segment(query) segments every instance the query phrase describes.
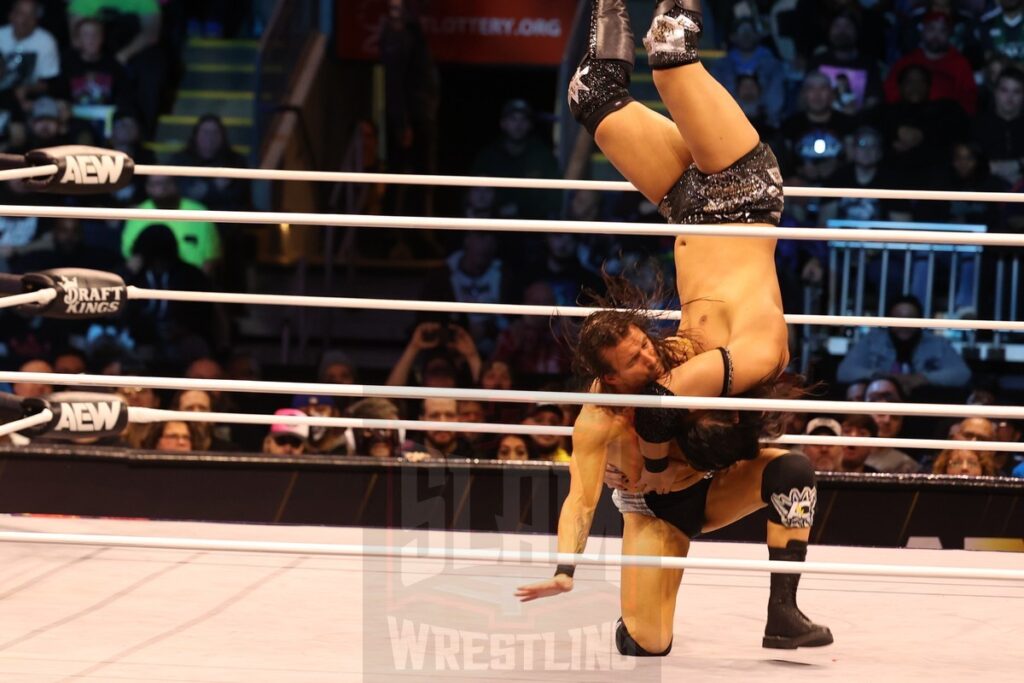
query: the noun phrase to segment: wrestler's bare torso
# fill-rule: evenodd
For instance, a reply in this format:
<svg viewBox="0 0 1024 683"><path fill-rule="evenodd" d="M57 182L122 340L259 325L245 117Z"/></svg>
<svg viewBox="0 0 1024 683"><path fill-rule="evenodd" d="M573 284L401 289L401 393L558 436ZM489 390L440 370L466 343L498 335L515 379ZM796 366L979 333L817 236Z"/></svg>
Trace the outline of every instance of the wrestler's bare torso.
<svg viewBox="0 0 1024 683"><path fill-rule="evenodd" d="M638 438L633 427L633 409L614 410L606 407L587 405L582 409L574 428L592 430L605 435L605 447L606 463L624 473L629 483L626 487L626 491L634 491L640 476L643 465ZM686 463L677 445L673 443L668 456L679 463L671 490L676 491L687 488L702 479L705 473L694 469Z"/></svg>
<svg viewBox="0 0 1024 683"><path fill-rule="evenodd" d="M782 302L774 260L775 239L736 237L690 236L683 235L676 238L674 253L678 293L683 307L679 334L692 338L704 351L721 346L731 346L738 335L757 334L765 344L781 344L780 353L784 353L787 341Z"/></svg>

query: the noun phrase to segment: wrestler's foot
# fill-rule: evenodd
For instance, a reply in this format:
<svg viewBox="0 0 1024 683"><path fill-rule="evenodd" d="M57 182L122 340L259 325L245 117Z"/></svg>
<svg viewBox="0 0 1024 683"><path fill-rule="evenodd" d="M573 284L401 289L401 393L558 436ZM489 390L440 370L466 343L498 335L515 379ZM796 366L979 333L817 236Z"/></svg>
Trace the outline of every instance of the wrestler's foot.
<svg viewBox="0 0 1024 683"><path fill-rule="evenodd" d="M667 69L694 63L699 61L698 46L702 33L703 25L700 0L659 0L656 5L651 27L642 41L647 51L649 64L652 69Z"/></svg>
<svg viewBox="0 0 1024 683"><path fill-rule="evenodd" d="M815 647L828 645L833 642L833 637L829 628L814 623L797 608L796 594L801 574L772 573L771 578L771 590L768 607L768 617L762 645L766 648L793 649L800 647ZM802 562L806 560L807 542L791 540L785 548L769 548L769 557L771 561Z"/></svg>
<svg viewBox="0 0 1024 683"><path fill-rule="evenodd" d="M587 50L570 82L568 90L568 101L571 113L593 135L602 119L632 101L628 91L632 71L635 48L627 10L624 0L592 0L592 17Z"/></svg>
<svg viewBox="0 0 1024 683"><path fill-rule="evenodd" d="M814 623L793 604L791 605L769 605L768 620L762 644L764 648L785 649L795 649L799 647L817 647L832 644L834 639L829 628Z"/></svg>

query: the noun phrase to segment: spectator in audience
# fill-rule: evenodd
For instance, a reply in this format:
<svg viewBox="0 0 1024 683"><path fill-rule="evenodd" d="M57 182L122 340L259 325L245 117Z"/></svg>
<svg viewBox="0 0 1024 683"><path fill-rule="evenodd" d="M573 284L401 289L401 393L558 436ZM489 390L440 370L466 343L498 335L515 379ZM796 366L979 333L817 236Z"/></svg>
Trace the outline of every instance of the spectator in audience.
<svg viewBox="0 0 1024 683"><path fill-rule="evenodd" d="M583 291L600 291L604 286L599 276L587 270L582 264L578 255L578 243L575 235L552 233L544 236L544 250L538 250L535 258L528 259L518 276L517 290L526 298L529 286L539 282L546 284L554 296L554 304L561 306L571 306L576 304Z"/></svg>
<svg viewBox="0 0 1024 683"><path fill-rule="evenodd" d="M739 82L740 77L752 77L761 90L759 101L762 103L765 122L775 127L779 125L785 102L785 70L780 60L767 48L761 44L761 36L751 19L744 19L735 23L730 37L729 48L724 58L714 61L710 70L715 77L736 99L740 101Z"/></svg>
<svg viewBox="0 0 1024 683"><path fill-rule="evenodd" d="M948 449L941 452L936 459L932 470L933 474L972 476L996 476L996 468L992 460L991 454L986 452L960 449Z"/></svg>
<svg viewBox="0 0 1024 683"><path fill-rule="evenodd" d="M220 236L216 224L200 221L167 221L164 225L170 229L178 244L177 252L182 261L198 268L208 275L212 274L222 257ZM206 206L191 199L181 197L176 180L168 176L148 176L146 183L147 199L139 205L139 209L190 210L205 210ZM124 225L121 244L123 256L127 259L131 258L134 244L142 232L157 221L149 220L127 220Z"/></svg>
<svg viewBox="0 0 1024 683"><path fill-rule="evenodd" d="M933 168L946 161L953 142L967 128L969 121L964 111L951 100L928 100L931 89L931 72L921 64L909 64L897 76L899 98L882 106L879 123L887 144L887 163L895 175L904 179L904 187L925 186L929 180L928 174L922 174L920 169Z"/></svg>
<svg viewBox="0 0 1024 683"><path fill-rule="evenodd" d="M969 417L964 419L950 427L949 434L949 439L964 441L992 441L996 439L996 425L991 421L985 418L979 417Z"/></svg>
<svg viewBox="0 0 1024 683"><path fill-rule="evenodd" d="M828 76L837 96L835 106L844 113L854 115L865 109L870 109L881 103L882 89L876 57L862 54L857 16L849 12L842 12L834 16L829 26L827 48L814 54L809 60L809 68L813 71L818 71Z"/></svg>
<svg viewBox="0 0 1024 683"><path fill-rule="evenodd" d="M194 444L194 450L199 451L226 452L234 452L240 450L238 446L227 439L221 437L221 433L230 435L230 427L226 425L220 425L216 423L203 422L201 423L192 423L193 434L196 440ZM173 408L178 411L189 412L214 412L213 400L209 392L201 390L187 390L178 393L172 402Z"/></svg>
<svg viewBox="0 0 1024 683"><path fill-rule="evenodd" d="M980 31L987 59L998 54L1014 61L1024 60L1024 0L996 0L997 7L983 16Z"/></svg>
<svg viewBox="0 0 1024 683"><path fill-rule="evenodd" d="M126 93L127 83L123 66L104 49L105 30L102 22L97 19L88 18L82 20L74 27L75 35L74 48L65 51L62 68L63 93L72 105L102 105L115 106L120 103L132 101L130 95Z"/></svg>
<svg viewBox="0 0 1024 683"><path fill-rule="evenodd" d="M493 360L504 362L518 375L544 374L551 375L565 375L569 370L569 362L564 348L553 335L548 319L542 316L524 315L512 322L499 336ZM551 307L556 305L555 296L550 286L545 282L535 282L525 289L524 304Z"/></svg>
<svg viewBox="0 0 1024 683"><path fill-rule="evenodd" d="M1012 185L1023 179L1021 161L1024 156L1024 118L1021 113L1024 106L1024 72L1014 66L1002 70L995 82L992 107L979 113L971 128L971 137L988 157L990 170L995 175Z"/></svg>
<svg viewBox="0 0 1024 683"><path fill-rule="evenodd" d="M876 473L879 471L867 463L875 448L868 446L844 446L842 457L842 472ZM842 435L850 437L879 437L878 426L870 416L862 415L848 415L842 421Z"/></svg>
<svg viewBox="0 0 1024 683"><path fill-rule="evenodd" d="M153 389L141 387L119 387L115 393L124 400L128 406L155 409L160 407L160 398ZM121 434L121 441L126 447L136 449L143 448L150 434L155 430L157 425L153 423L138 423L130 422Z"/></svg>
<svg viewBox="0 0 1024 683"><path fill-rule="evenodd" d="M487 422L484 404L479 401L468 400L457 402L458 422L481 424ZM476 432L467 432L461 436L470 444L473 456L478 458L489 457L493 452L495 445L494 439L492 434Z"/></svg>
<svg viewBox="0 0 1024 683"><path fill-rule="evenodd" d="M85 355L77 349L69 347L59 351L55 354L53 364L54 372L60 374L83 374L87 369L87 361Z"/></svg>
<svg viewBox="0 0 1024 683"><path fill-rule="evenodd" d="M164 85L164 60L159 46L162 24L162 15L159 0L69 0L67 8L69 28L74 46L77 36L74 28L84 19L97 19L104 22L106 41L118 62L124 65L127 74L133 85L137 106L141 112L145 127L148 131L154 127Z"/></svg>
<svg viewBox="0 0 1024 683"><path fill-rule="evenodd" d="M843 447L836 445L809 445L802 446L802 451L810 460L816 471L843 471ZM814 436L842 436L842 426L833 418L819 417L809 421L805 430L806 434Z"/></svg>
<svg viewBox="0 0 1024 683"><path fill-rule="evenodd" d="M879 374L893 375L900 384L903 393L911 393L919 387L926 385L957 387L966 386L971 377L970 369L948 341L930 331L913 328L874 328L852 345L837 370L837 382L849 383L861 378ZM921 318L923 313L919 300L912 296L900 296L890 303L888 313L890 317Z"/></svg>
<svg viewBox="0 0 1024 683"><path fill-rule="evenodd" d="M427 300L478 303L498 303L511 301L511 279L502 259L497 257L498 243L495 233L469 231L464 234L461 248L449 256L444 267L428 277L423 290L423 298ZM477 314L468 316L468 332L485 353L489 352L500 329L504 324L504 319L494 315Z"/></svg>
<svg viewBox="0 0 1024 683"><path fill-rule="evenodd" d="M178 421L168 421L162 423L158 423L149 432L141 448L148 450L156 450L172 452L192 452L195 438L192 428L189 423Z"/></svg>
<svg viewBox="0 0 1024 683"><path fill-rule="evenodd" d="M524 99L513 99L506 102L502 108L500 122L501 135L500 139L486 146L479 152L473 165L473 174L483 176L498 176L528 178L556 178L561 175L557 161L549 146L533 135L534 117L533 109ZM535 218L540 219L557 217L560 209L560 196L558 192L548 191L513 189L498 189L496 203L499 218Z"/></svg>
<svg viewBox="0 0 1024 683"><path fill-rule="evenodd" d="M846 139L851 136L856 128L856 122L853 117L834 109L834 91L829 77L817 70L805 76L800 95L800 112L793 115L786 120L780 130L780 134L784 140L791 163L798 163L802 160L801 147L807 147L803 155L810 153L818 157L832 159L838 158ZM806 178L813 181L818 178Z"/></svg>
<svg viewBox="0 0 1024 683"><path fill-rule="evenodd" d="M39 398L47 396L53 392L53 385L30 382L16 382L12 384L12 393L21 398ZM41 359L34 359L24 362L18 369L19 372L28 373L53 373L54 369L48 361Z"/></svg>
<svg viewBox="0 0 1024 683"><path fill-rule="evenodd" d="M953 145L950 163L940 168L934 183L937 188L957 192L1004 192L1010 189L1009 184L1002 178L992 173L989 160L983 148L977 142L963 141ZM990 231L998 231L1002 228L1003 216L1002 208L998 202L975 202L959 201L928 203L925 208L934 207L934 220L961 223L986 225Z"/></svg>
<svg viewBox="0 0 1024 683"><path fill-rule="evenodd" d="M142 125L134 108L122 107L115 111L112 121L111 136L107 143L108 147L123 152L133 159L136 164L156 164L156 158L152 151L143 145ZM141 204L146 198L148 176L136 176L132 183L109 196L110 204L116 208L125 208ZM115 245L120 245L118 240Z"/></svg>
<svg viewBox="0 0 1024 683"><path fill-rule="evenodd" d="M531 440L522 435L506 435L501 437L498 441L494 456L496 460L507 461L522 461L538 459L536 454L536 450Z"/></svg>
<svg viewBox="0 0 1024 683"><path fill-rule="evenodd" d="M1020 462L1024 462L1024 456L1020 453L1005 451L1001 451L992 455L998 472L999 476L1017 476L1014 472ZM1017 443L1021 441L1022 432L1020 420L1001 419L996 422L996 440L1008 443Z"/></svg>
<svg viewBox="0 0 1024 683"><path fill-rule="evenodd" d="M929 95L930 100L950 99L956 101L968 115L973 116L977 109L977 90L972 67L964 55L950 44L952 20L948 13L933 11L925 15L921 23L920 46L895 63L890 71L885 83L886 101L895 102L899 97L899 79L903 69L912 64L921 65L931 73L931 89Z"/></svg>
<svg viewBox="0 0 1024 683"><path fill-rule="evenodd" d="M31 110L33 100L50 92L51 82L60 75L60 56L58 46L53 36L37 24L42 6L35 0L15 0L8 15L9 24L0 27L0 54L4 62L3 74L0 78L0 90L12 90L23 112L27 113Z"/></svg>
<svg viewBox="0 0 1024 683"><path fill-rule="evenodd" d="M283 424L273 424L264 439L262 452L267 454L288 456L301 455L305 454L308 444L310 429L308 425ZM289 408L278 409L274 414L280 416L302 416L306 415L300 410Z"/></svg>
<svg viewBox="0 0 1024 683"><path fill-rule="evenodd" d="M890 447L874 448L867 462L875 471L893 473L912 473L920 471L920 464L904 452ZM866 388L865 401L881 403L906 401L906 397L896 378L884 376L875 378ZM898 415L877 414L872 417L877 426L877 436L881 438L898 438L903 428L903 417Z"/></svg>
<svg viewBox="0 0 1024 683"><path fill-rule="evenodd" d="M464 370L472 384L479 379L482 362L472 338L466 330L460 326L448 323L432 322L423 322L416 327L404 351L389 373L386 384L390 386L403 386L407 384L417 360L423 355L423 386L455 386L458 374ZM443 379L443 384L428 383L428 379Z"/></svg>
<svg viewBox="0 0 1024 683"><path fill-rule="evenodd" d="M341 350L329 350L323 354L318 365L317 378L319 382L331 384L355 384L357 377L356 368L350 356ZM352 397L334 396L333 403L343 413L354 401Z"/></svg>
<svg viewBox="0 0 1024 683"><path fill-rule="evenodd" d="M231 148L227 129L219 116L215 114L205 114L199 118L193 129L184 149L174 157L173 164L206 167L248 167L245 158ZM180 178L181 195L202 204L212 210L244 210L250 206L249 183L244 180L221 178L189 178Z"/></svg>
<svg viewBox="0 0 1024 683"><path fill-rule="evenodd" d="M346 430L341 428L318 426L310 426L306 452L311 454L326 455L344 455L347 450L347 443ZM307 415L315 417L340 417L341 413L330 396L306 395L300 395L293 398L292 407L299 410Z"/></svg>
<svg viewBox="0 0 1024 683"><path fill-rule="evenodd" d="M49 96L41 96L32 103L29 109L29 123L24 149L20 151L26 152L35 149L68 144L74 141L66 133L66 127L63 120L64 115L58 102Z"/></svg>
<svg viewBox="0 0 1024 683"><path fill-rule="evenodd" d="M530 435L528 439L532 442L537 459L558 462L569 462L571 458L569 452L564 448L565 438L557 435ZM565 414L560 406L553 404L539 404L531 410L523 424L557 427L565 426Z"/></svg>
<svg viewBox="0 0 1024 683"><path fill-rule="evenodd" d="M398 457L402 455L402 442L398 430L378 428L353 428L351 432L353 438L349 454L354 455L378 457ZM395 420L399 419L399 411L396 405L387 399L375 398L365 398L350 406L347 412L348 417L360 419L384 419Z"/></svg>
<svg viewBox="0 0 1024 683"><path fill-rule="evenodd" d="M867 126L860 126L851 138L850 156L852 163L841 167L831 178L831 183L838 187L850 187L860 189L890 188L898 184L898 180L891 175L884 163L884 139L877 129ZM845 198L827 203L821 209L819 223L823 224L834 218L849 220L885 220L886 216L883 202L877 199L859 198Z"/></svg>
<svg viewBox="0 0 1024 683"><path fill-rule="evenodd" d="M472 448L466 440L454 432L437 430L424 430L422 443L407 441L403 448L403 454L406 459L414 462L428 458L472 458ZM455 400L429 398L423 400L420 419L424 421L437 422L454 422L458 420L457 404Z"/></svg>
<svg viewBox="0 0 1024 683"><path fill-rule="evenodd" d="M74 218L41 219L45 239L39 240L40 245L26 253L24 249L12 251L12 267L17 272L33 272L63 267L85 268L106 271L115 271L120 269L123 264L117 251L110 251L94 245L86 239L81 222Z"/></svg>
<svg viewBox="0 0 1024 683"><path fill-rule="evenodd" d="M850 382L845 393L845 399L848 401L864 401L867 387L870 382L869 379L862 378Z"/></svg>
<svg viewBox="0 0 1024 683"><path fill-rule="evenodd" d="M210 304L200 303L157 301L146 301L127 307L125 317L126 324L137 344L152 349L170 359L178 359L207 353L214 344L214 310ZM127 284L152 289L187 291L209 291L209 279L197 268L179 258L177 241L169 226L151 223L132 243L132 259L128 266Z"/></svg>

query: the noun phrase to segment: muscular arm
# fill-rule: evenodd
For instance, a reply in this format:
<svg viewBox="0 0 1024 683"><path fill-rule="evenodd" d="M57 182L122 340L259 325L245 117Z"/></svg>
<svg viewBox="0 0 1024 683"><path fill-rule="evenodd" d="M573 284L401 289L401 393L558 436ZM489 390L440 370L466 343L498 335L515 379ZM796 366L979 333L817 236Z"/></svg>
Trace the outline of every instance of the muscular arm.
<svg viewBox="0 0 1024 683"><path fill-rule="evenodd" d="M570 464L570 485L569 492L562 506L558 526L558 553L582 553L585 549L595 511L602 492L607 458L607 446L610 435L611 421L605 414L584 410L574 425L573 436L573 454Z"/></svg>

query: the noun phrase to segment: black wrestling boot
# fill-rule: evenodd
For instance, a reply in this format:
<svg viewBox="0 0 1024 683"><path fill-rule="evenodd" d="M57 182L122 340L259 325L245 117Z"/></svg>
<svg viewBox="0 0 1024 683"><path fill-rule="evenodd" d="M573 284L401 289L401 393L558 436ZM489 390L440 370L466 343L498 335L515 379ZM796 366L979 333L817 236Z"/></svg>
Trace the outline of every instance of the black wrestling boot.
<svg viewBox="0 0 1024 683"><path fill-rule="evenodd" d="M569 107L574 117L593 135L601 121L607 116L633 101L628 92L634 61L635 45L625 0L592 0L588 48L569 85L568 92Z"/></svg>
<svg viewBox="0 0 1024 683"><path fill-rule="evenodd" d="M780 649L795 649L799 647L818 647L833 643L833 636L827 627L815 624L798 609L796 602L796 593L800 578L799 574L772 573L767 622L762 647ZM786 548L769 548L769 560L776 561L802 562L806 560L807 543L793 540L788 543Z"/></svg>
<svg viewBox="0 0 1024 683"><path fill-rule="evenodd" d="M699 61L698 46L702 33L703 24L700 0L659 0L656 4L651 27L642 41L648 53L649 66L654 70L671 68L686 65Z"/></svg>

